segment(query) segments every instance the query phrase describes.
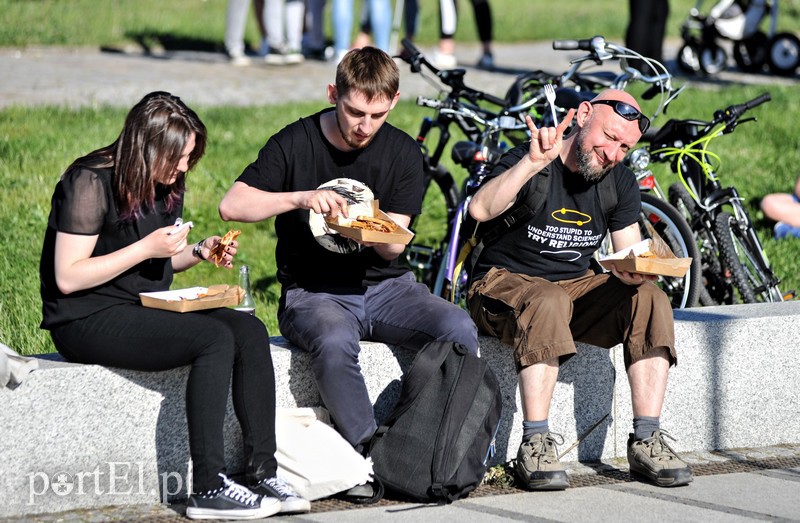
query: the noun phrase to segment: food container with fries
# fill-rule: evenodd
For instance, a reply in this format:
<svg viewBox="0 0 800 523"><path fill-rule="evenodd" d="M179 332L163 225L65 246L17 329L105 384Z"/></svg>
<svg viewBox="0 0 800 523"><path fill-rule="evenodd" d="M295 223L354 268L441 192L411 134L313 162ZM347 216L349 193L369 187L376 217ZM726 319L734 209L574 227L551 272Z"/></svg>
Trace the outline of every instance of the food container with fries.
<svg viewBox="0 0 800 523"><path fill-rule="evenodd" d="M349 217L339 216L335 218L326 218L326 224L331 229L346 237L365 242L395 244L408 244L414 235L410 230L402 226L390 218L387 214L380 210L378 200L373 200L367 214Z"/></svg>
<svg viewBox="0 0 800 523"><path fill-rule="evenodd" d="M610 270L612 265L619 271L643 274L677 277L683 277L691 266L692 258L677 258L662 239L658 238L657 240L649 239L644 240L621 251L602 258L598 261L605 269Z"/></svg>
<svg viewBox="0 0 800 523"><path fill-rule="evenodd" d="M231 286L222 284L207 287L195 287L165 291L140 293L140 298L143 306L182 313L206 309L236 306L240 303L245 291L237 285Z"/></svg>

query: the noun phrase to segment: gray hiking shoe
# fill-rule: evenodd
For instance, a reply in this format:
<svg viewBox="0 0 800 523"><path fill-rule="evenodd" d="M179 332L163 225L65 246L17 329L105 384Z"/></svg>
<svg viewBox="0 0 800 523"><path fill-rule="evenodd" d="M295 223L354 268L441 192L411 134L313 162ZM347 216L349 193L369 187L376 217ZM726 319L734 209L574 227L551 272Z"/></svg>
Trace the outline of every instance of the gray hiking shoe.
<svg viewBox="0 0 800 523"><path fill-rule="evenodd" d="M641 477L659 486L670 487L685 485L693 480L690 467L682 461L666 441L666 438L676 440L664 430L659 430L653 433L651 437L641 440L634 439L634 435L630 433L627 448L627 454L631 475Z"/></svg>
<svg viewBox="0 0 800 523"><path fill-rule="evenodd" d="M569 487L569 481L566 472L558 459L556 444L563 444L563 439L561 435L548 432L547 434L534 434L520 445L515 466L516 474L524 486L530 490L562 490Z"/></svg>

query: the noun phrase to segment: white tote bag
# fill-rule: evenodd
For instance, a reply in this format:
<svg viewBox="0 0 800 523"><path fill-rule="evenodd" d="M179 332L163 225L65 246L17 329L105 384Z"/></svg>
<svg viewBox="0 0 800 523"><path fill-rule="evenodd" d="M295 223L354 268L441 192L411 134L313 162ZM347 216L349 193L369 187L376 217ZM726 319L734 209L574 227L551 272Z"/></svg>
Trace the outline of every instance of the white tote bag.
<svg viewBox="0 0 800 523"><path fill-rule="evenodd" d="M319 408L296 408L292 409L280 408L276 409L276 427L278 476L290 484L293 489L305 499L314 500L330 496L372 479L373 470L371 461L361 456L329 423L329 417L326 409Z"/></svg>

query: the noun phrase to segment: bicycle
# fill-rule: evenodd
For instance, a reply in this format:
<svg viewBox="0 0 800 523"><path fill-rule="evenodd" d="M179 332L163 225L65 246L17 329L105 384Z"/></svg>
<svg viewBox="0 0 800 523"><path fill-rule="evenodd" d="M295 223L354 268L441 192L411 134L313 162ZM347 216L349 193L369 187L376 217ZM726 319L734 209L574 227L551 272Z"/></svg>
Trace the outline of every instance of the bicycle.
<svg viewBox="0 0 800 523"><path fill-rule="evenodd" d="M436 110L435 118L424 117L416 138L423 152L424 187L426 196L434 186L443 196L447 226L441 241L435 246L412 243L406 250L406 262L416 272L418 280L428 285L435 294L446 297L447 292L442 281L442 261L448 264L451 239L458 236L458 230L465 207L465 200L499 158L506 148L502 140L504 133L514 145L524 138L527 127L524 120L531 104L515 106L507 100L467 86L464 81L465 69L439 70L408 40L402 40L403 50L399 57L411 66L411 71L422 75L440 91L442 98L436 99L421 96L417 97L417 105ZM451 125L455 125L467 138L453 145L451 155L455 163L469 172L463 187L459 188L453 176L441 162L447 146L452 138ZM498 108L494 111L480 106L477 102L486 102ZM429 144L433 129L439 137L433 145Z"/></svg>
<svg viewBox="0 0 800 523"><path fill-rule="evenodd" d="M770 100L769 92L748 101L715 111L712 120L670 120L650 138L639 166L645 168L649 162L669 163L672 171L679 176L680 182L673 183L668 190L668 201L682 213L692 229L700 255L703 284L699 300L704 305L785 301L779 287L780 280L774 273L740 195L734 186L724 187L717 176L722 159L708 148L714 138L731 133L742 123L757 119L741 117L748 111Z"/></svg>
<svg viewBox="0 0 800 523"><path fill-rule="evenodd" d="M657 99L656 108L650 116L651 120L666 112L668 105L681 93L685 86L675 89L672 85L672 77L664 65L656 60L644 56L626 47L606 41L604 37L599 35L588 39L570 40L554 40L552 46L554 50L565 51L579 50L587 52L571 59L569 68L559 76L536 71L519 77L505 97L513 104L531 104L530 114L537 126L553 126L553 118L548 110L544 84L554 84L556 93L555 104L560 121L570 108L577 108L581 102L591 100L600 90L609 89L627 90L631 84L638 83L650 86L640 96L645 100ZM646 65L650 74L645 74L627 63L633 58ZM611 62L617 62L620 71L612 71L607 69L595 70L596 66L603 66Z"/></svg>
<svg viewBox="0 0 800 523"><path fill-rule="evenodd" d="M691 258L692 262L686 274L682 277L659 276L657 283L668 296L673 308L685 308L694 307L699 304L702 291L702 266L693 231L682 214L668 201L668 197L661 188L652 172L646 167L650 159L642 156L646 154L645 148L635 149L624 161L633 171L636 176L641 193L641 211L639 220L640 230L643 238L652 238L652 229L664 240L677 257ZM605 252L610 251L610 242L605 242Z"/></svg>

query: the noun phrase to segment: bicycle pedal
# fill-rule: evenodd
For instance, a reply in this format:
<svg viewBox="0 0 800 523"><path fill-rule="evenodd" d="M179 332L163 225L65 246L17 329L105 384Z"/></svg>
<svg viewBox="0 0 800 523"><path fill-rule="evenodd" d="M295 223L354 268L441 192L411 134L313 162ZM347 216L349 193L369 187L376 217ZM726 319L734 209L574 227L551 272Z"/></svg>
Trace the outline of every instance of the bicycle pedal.
<svg viewBox="0 0 800 523"><path fill-rule="evenodd" d="M791 290L791 291L784 293L783 298L784 301L789 301L795 299L797 296L797 291L795 290Z"/></svg>
<svg viewBox="0 0 800 523"><path fill-rule="evenodd" d="M431 269L434 256L434 249L430 247L419 245L410 245L406 252L406 259L410 266L418 270L427 271Z"/></svg>

